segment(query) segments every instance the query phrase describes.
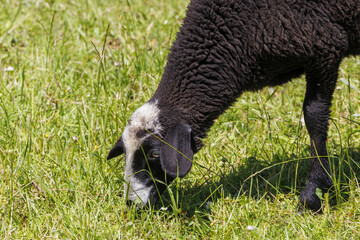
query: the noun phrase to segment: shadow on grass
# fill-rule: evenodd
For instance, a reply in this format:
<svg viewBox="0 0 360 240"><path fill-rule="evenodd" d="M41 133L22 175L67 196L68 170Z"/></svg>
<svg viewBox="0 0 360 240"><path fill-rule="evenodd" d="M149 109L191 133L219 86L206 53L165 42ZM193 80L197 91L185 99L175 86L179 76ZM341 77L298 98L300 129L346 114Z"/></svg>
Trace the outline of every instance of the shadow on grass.
<svg viewBox="0 0 360 240"><path fill-rule="evenodd" d="M171 187L173 193L179 192L179 199L181 208L189 218L198 210L205 212L211 211L206 208L207 202L215 202L220 199L228 196L235 199L239 196L244 194L255 199L260 199L266 194L272 201L278 193L299 195L305 186L310 163L310 158L303 158L293 155L284 160L284 156L279 155L275 155L272 163L267 163L255 157L249 157L241 166L233 166L227 163L226 159L220 160L224 162L223 171L216 173L212 173L207 170L200 170L205 178L196 184L186 180L181 182L180 189L176 189L175 183ZM332 194L331 198L336 199L330 203L343 202L347 201L350 191L349 186L349 182L356 182L356 179L360 179L360 148L349 148L343 150L339 155L330 158L333 178L338 190L338 194ZM163 192L162 197L165 204L171 205L169 193Z"/></svg>

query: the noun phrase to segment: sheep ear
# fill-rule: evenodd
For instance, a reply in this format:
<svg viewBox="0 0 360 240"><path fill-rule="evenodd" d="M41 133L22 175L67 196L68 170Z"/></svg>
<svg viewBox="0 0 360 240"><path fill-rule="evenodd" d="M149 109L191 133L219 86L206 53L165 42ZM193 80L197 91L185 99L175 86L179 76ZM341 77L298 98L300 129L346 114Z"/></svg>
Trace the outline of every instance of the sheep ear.
<svg viewBox="0 0 360 240"><path fill-rule="evenodd" d="M120 155L124 153L124 144L121 136L120 138L116 143L112 149L110 151L107 157L107 161L108 160L115 157Z"/></svg>
<svg viewBox="0 0 360 240"><path fill-rule="evenodd" d="M160 158L162 167L165 172L169 175L173 177L184 177L190 170L192 165L193 155L193 151L191 145L191 127L187 124L179 124L168 131L166 136L164 140L161 144L160 151Z"/></svg>

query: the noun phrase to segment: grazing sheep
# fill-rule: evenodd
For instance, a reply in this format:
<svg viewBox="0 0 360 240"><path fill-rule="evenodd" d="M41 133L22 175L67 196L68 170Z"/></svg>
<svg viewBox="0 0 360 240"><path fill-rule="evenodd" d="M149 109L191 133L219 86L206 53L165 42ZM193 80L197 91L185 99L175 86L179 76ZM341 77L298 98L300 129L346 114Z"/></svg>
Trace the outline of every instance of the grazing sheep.
<svg viewBox="0 0 360 240"><path fill-rule="evenodd" d="M243 91L254 91L264 87L283 84L305 73L307 84L303 109L306 126L310 136L312 161L307 183L300 197L300 205L318 211L321 207L320 199L315 193L316 187L327 191L333 184L329 174L329 165L327 157L316 157L327 155L326 143L329 116L332 97L338 76L338 68L344 57L360 54L360 0L193 0L190 4L183 24L172 47L161 81L153 97L133 113L121 137L109 153L108 160L125 152L126 163L124 177L127 182L125 186L125 196L132 201L140 199L144 205L157 200L160 194L175 177L184 177L191 169L193 156L202 146L202 141L217 117L233 104Z"/></svg>

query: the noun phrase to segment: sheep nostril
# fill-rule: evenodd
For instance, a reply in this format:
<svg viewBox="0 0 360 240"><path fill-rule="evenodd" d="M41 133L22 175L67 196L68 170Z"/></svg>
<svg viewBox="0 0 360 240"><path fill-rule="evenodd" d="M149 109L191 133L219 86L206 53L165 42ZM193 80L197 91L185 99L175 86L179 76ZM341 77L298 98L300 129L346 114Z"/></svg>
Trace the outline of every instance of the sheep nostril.
<svg viewBox="0 0 360 240"><path fill-rule="evenodd" d="M135 203L134 202L130 200L126 200L126 205L130 207L131 206Z"/></svg>

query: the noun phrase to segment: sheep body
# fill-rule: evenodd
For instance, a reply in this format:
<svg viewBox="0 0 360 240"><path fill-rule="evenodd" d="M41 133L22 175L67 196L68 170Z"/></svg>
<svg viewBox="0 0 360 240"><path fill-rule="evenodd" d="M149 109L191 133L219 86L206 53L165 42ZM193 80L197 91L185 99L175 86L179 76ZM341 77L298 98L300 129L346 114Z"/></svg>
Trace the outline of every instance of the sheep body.
<svg viewBox="0 0 360 240"><path fill-rule="evenodd" d="M152 127L132 134L136 136L121 138L110 152L109 158L125 152L127 169L133 173L124 178L130 183L124 188L134 195L130 200L136 199L133 189L145 189L149 184L149 174L142 173L134 174L137 170L150 168L145 162L150 162L155 172L154 178L169 182L177 176L185 176L191 168L192 157L202 146L202 142L216 118L222 113L245 91L254 91L264 87L283 84L304 73L306 74L307 88L303 107L305 121L311 140L312 163L306 188L301 195L301 204L315 210L320 209L320 201L315 192L315 188L328 189L333 185L328 173L329 169L328 160L324 157L319 159L314 156L327 156L326 140L331 101L337 78L339 65L344 57L360 54L360 1L356 0L313 0L193 0L190 4L183 24L171 49L161 82L153 96L132 119L147 125L146 115L152 114ZM156 199L164 184L153 184L153 189L144 197L139 197L145 204L152 198ZM138 144L137 150L129 151L125 143L134 141ZM163 143L161 138L184 154L180 154ZM130 120L125 132L130 131L132 124ZM137 154L140 145L144 147L144 152ZM153 114L147 111L151 104ZM151 158L154 151L158 157Z"/></svg>
<svg viewBox="0 0 360 240"><path fill-rule="evenodd" d="M202 147L201 140L215 119L225 110L245 91L254 91L264 87L282 84L304 73L308 69L316 68L317 62L340 61L343 57L359 53L359 1L342 1L343 5L335 6L330 6L330 2L342 2L340 1L315 1L301 0L271 1L267 0L257 1L250 0L234 1L216 1L200 0L191 2L183 25L171 50L162 80L152 99L158 99L160 109L167 108L182 109L180 116L187 120L192 118L195 123L200 119L201 124L192 125L194 131L199 138L197 142L196 151ZM341 23L344 15L349 16L356 16L357 23L353 22L353 27L349 29L345 28L350 23ZM181 106L197 106L191 108Z"/></svg>

